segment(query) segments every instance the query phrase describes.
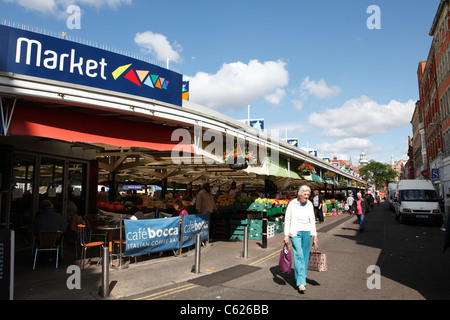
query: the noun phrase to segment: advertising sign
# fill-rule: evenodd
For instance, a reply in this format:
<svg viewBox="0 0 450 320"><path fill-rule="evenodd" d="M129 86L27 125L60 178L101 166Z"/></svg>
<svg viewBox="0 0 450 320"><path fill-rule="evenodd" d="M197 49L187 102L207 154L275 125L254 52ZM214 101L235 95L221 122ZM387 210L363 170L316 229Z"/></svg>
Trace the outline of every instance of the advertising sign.
<svg viewBox="0 0 450 320"><path fill-rule="evenodd" d="M242 119L244 120L239 120L239 121L244 123L255 129L259 130L264 131L264 119Z"/></svg>
<svg viewBox="0 0 450 320"><path fill-rule="evenodd" d="M180 221L179 217L173 217L171 218L133 220L125 220L125 236L126 244L124 256L133 256L156 252L171 250L175 250L179 248L179 239Z"/></svg>
<svg viewBox="0 0 450 320"><path fill-rule="evenodd" d="M126 244L124 256L135 256L155 252L179 249L180 229L180 219L178 216L169 218L133 220L125 220L125 236ZM200 233L202 242L209 240L209 226L210 218L209 214L196 214L194 215L188 215L184 216L183 223L181 227L182 232L182 247L190 246L195 244L196 235Z"/></svg>
<svg viewBox="0 0 450 320"><path fill-rule="evenodd" d="M432 180L436 180L440 179L440 174L439 169L431 169L431 174Z"/></svg>
<svg viewBox="0 0 450 320"><path fill-rule="evenodd" d="M209 214L197 214L195 215L186 215L183 220L182 237L182 247L190 246L195 244L196 234L201 233L201 241L207 241L209 238L209 226L210 218Z"/></svg>
<svg viewBox="0 0 450 320"><path fill-rule="evenodd" d="M293 146L298 147L298 138L289 138L288 140L287 138L287 143Z"/></svg>
<svg viewBox="0 0 450 320"><path fill-rule="evenodd" d="M0 25L0 71L8 72L59 81L102 89L144 97L180 106L182 105L182 75L167 69L142 61L104 50L70 41L41 34Z"/></svg>

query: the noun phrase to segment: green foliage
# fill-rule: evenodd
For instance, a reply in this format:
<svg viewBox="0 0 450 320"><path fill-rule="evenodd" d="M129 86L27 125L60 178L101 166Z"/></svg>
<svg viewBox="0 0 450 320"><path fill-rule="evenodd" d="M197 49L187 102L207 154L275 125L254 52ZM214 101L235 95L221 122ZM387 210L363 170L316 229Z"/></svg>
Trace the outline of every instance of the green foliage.
<svg viewBox="0 0 450 320"><path fill-rule="evenodd" d="M358 171L364 180L374 183L377 189L380 190L384 189L384 181L390 181L397 177L397 172L390 167L390 165L374 161L372 161Z"/></svg>

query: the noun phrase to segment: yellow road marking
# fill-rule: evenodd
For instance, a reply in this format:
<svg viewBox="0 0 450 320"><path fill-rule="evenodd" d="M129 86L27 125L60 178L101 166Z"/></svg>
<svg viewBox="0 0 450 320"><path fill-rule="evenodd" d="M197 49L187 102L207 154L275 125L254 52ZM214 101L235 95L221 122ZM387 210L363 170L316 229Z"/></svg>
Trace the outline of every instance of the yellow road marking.
<svg viewBox="0 0 450 320"><path fill-rule="evenodd" d="M214 272L216 268L217 267L213 267L209 269L205 269L205 271L210 272Z"/></svg>
<svg viewBox="0 0 450 320"><path fill-rule="evenodd" d="M191 284L187 284L181 286L152 294L144 297L136 298L136 300L152 300L180 292L186 291L194 288L199 287L199 285ZM249 264L250 265L257 265L267 261L279 255L280 251L276 251L260 259ZM207 269L204 271L214 272L216 268L217 267L213 267L209 269ZM291 245L287 246L290 250L291 246Z"/></svg>
<svg viewBox="0 0 450 320"><path fill-rule="evenodd" d="M280 254L280 251L276 251L260 259L249 264L250 265L257 265L267 261L275 257ZM288 247L290 250L291 246L291 245L289 245Z"/></svg>
<svg viewBox="0 0 450 320"><path fill-rule="evenodd" d="M186 285L180 286L175 288L169 289L168 290L152 294L144 297L138 298L135 300L152 300L169 295L180 292L186 291L200 286L193 284L188 284Z"/></svg>

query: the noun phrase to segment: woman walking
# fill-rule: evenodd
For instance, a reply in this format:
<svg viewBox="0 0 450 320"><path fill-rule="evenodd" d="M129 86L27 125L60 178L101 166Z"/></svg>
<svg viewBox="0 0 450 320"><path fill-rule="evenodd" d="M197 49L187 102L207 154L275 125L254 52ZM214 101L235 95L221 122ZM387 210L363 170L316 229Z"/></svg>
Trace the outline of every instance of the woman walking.
<svg viewBox="0 0 450 320"><path fill-rule="evenodd" d="M364 232L365 228L365 214L369 213L369 204L359 191L357 194L357 198L353 203L353 211L357 216L360 226L360 233Z"/></svg>
<svg viewBox="0 0 450 320"><path fill-rule="evenodd" d="M315 221L315 217L313 205L308 199L311 193L311 189L307 186L303 185L299 190L297 199L292 200L289 204L286 210L284 230L285 235L284 242L289 245L289 238L292 243L294 255L294 263L296 284L300 293L304 293L306 289L306 280L311 243L311 237L313 237L313 243L316 245L318 241Z"/></svg>

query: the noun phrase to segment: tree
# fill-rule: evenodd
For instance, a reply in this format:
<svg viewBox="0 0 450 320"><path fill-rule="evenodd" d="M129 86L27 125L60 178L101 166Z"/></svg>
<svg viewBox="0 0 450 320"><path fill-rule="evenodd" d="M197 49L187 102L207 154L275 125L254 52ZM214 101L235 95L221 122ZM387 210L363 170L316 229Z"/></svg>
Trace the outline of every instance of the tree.
<svg viewBox="0 0 450 320"><path fill-rule="evenodd" d="M367 165L359 169L359 173L364 180L371 182L375 184L376 189L380 190L384 189L384 180L390 181L397 177L397 172L390 167L390 165L374 161L370 161Z"/></svg>

